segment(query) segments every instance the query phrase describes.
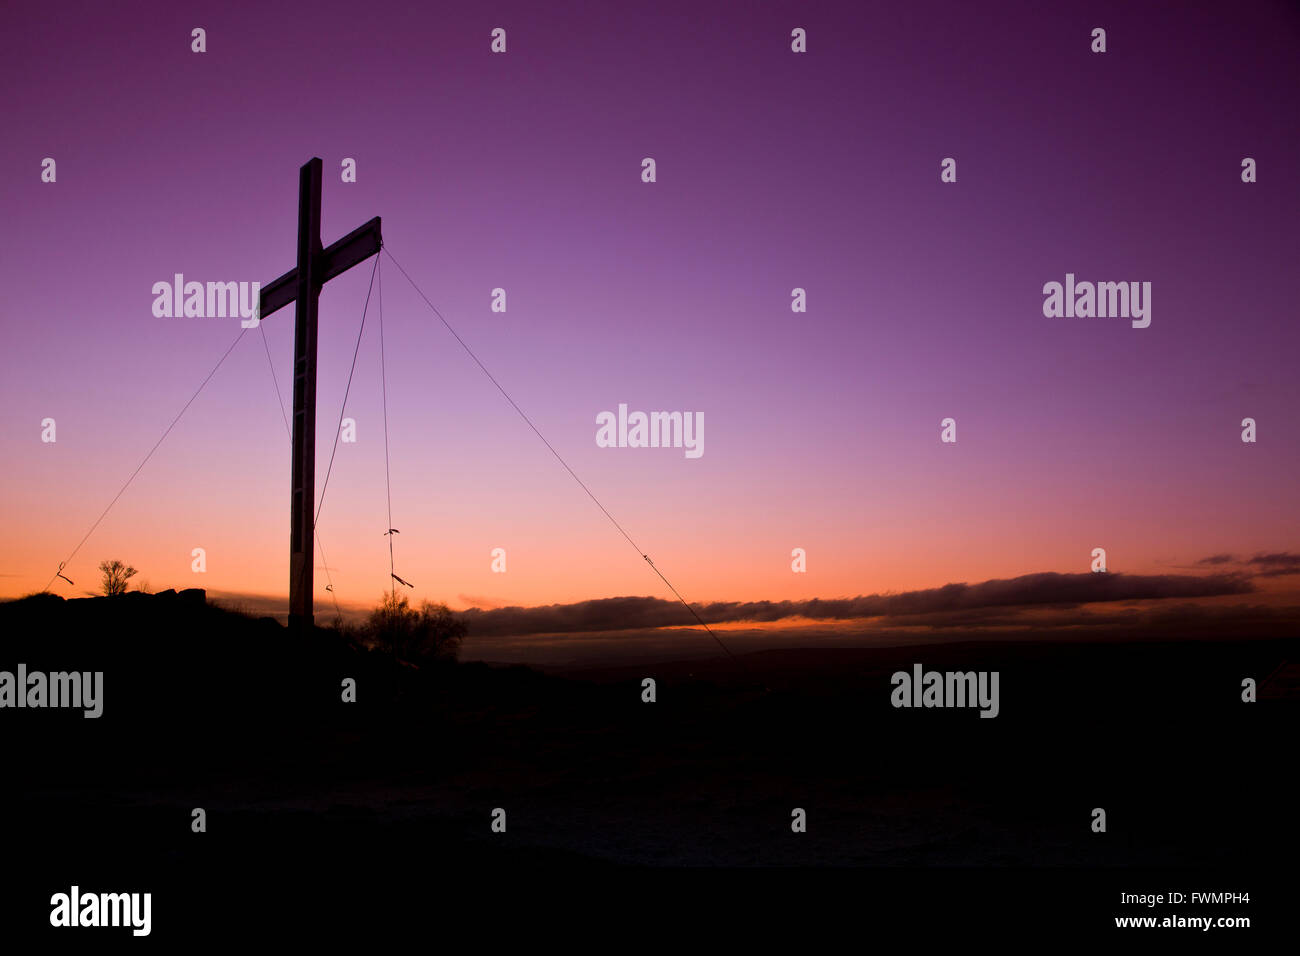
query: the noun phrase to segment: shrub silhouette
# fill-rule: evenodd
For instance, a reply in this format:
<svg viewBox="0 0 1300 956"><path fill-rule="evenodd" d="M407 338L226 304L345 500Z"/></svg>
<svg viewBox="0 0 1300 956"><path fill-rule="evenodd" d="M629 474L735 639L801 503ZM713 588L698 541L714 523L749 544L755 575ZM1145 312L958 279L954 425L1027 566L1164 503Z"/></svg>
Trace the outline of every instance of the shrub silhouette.
<svg viewBox="0 0 1300 956"><path fill-rule="evenodd" d="M380 605L370 613L365 633L370 643L400 659L413 663L456 660L460 644L467 631L466 625L454 616L446 604L423 601L418 610L410 607L407 597L394 591L386 592Z"/></svg>
<svg viewBox="0 0 1300 956"><path fill-rule="evenodd" d="M106 596L121 595L127 591L127 583L130 578L138 573L136 569L126 565L118 559L101 562L98 569L103 573L102 588Z"/></svg>

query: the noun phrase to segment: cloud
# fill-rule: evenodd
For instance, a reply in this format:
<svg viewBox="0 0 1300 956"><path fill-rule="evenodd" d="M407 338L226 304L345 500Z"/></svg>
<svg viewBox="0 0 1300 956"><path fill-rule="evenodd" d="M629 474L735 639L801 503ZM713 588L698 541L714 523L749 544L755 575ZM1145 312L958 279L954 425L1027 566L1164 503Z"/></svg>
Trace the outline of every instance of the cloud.
<svg viewBox="0 0 1300 956"><path fill-rule="evenodd" d="M1257 554L1246 563L1251 566L1263 568L1258 574L1262 577L1273 577L1300 573L1300 554L1295 554L1288 552L1266 553Z"/></svg>
<svg viewBox="0 0 1300 956"><path fill-rule="evenodd" d="M1217 554L1203 558L1196 562L1196 566L1223 566L1234 565L1253 576L1264 577L1274 577L1300 573L1300 555L1289 552L1275 552L1273 553L1258 553L1250 559L1243 559L1228 553Z"/></svg>
<svg viewBox="0 0 1300 956"><path fill-rule="evenodd" d="M457 598L460 603L483 610L503 608L509 606L506 601L485 596L480 596L464 594L458 594Z"/></svg>
<svg viewBox="0 0 1300 956"><path fill-rule="evenodd" d="M796 618L770 625L742 624L713 626L713 632L737 655L762 650L905 646L960 643L1125 641L1142 642L1221 640L1226 635L1244 639L1289 638L1300 619L1300 605L1272 606L1240 600L1229 603L1175 600L1134 604L1119 602L1074 606L1028 606L854 620L812 620ZM661 628L561 634L480 637L472 635L461 654L465 659L525 663L562 670L719 658L718 646L699 629Z"/></svg>
<svg viewBox="0 0 1300 956"><path fill-rule="evenodd" d="M949 584L939 588L838 599L813 599L805 601L716 602L694 606L697 614L708 624L738 622L769 622L796 617L819 620L922 616L942 612L971 614L987 609L1041 606L1068 606L1096 602L1113 602L1173 598L1185 599L1249 593L1255 589L1246 574L1179 575L1077 574L1040 573L973 584ZM534 607L474 608L461 613L474 636L491 636L608 631L694 625L694 617L678 602L652 597L616 597L569 604Z"/></svg>

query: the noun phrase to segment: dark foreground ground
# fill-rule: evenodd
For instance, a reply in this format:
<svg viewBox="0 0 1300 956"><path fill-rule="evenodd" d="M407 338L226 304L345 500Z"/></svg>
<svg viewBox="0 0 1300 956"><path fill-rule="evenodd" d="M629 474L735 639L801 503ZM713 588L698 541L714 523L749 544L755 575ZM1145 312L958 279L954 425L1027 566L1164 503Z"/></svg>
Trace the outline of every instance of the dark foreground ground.
<svg viewBox="0 0 1300 956"><path fill-rule="evenodd" d="M153 892L153 938L162 941L252 935L254 926L289 935L472 924L485 942L507 932L580 934L611 919L613 933L654 934L682 917L757 933L778 915L819 928L842 920L870 933L903 922L916 931L969 924L973 939L995 940L1025 921L1062 937L1114 929L1115 915L1254 916L1254 939L1279 928L1295 891L1297 640L1285 635L1177 643L1000 643L877 649L768 651L726 659L563 674L477 664L413 668L349 647L327 631L299 644L278 625L174 599L0 604L0 670L104 670L104 717L87 721L79 713L0 709L0 758L3 768L0 934L49 933L50 894L70 889ZM1000 716L981 720L976 710L894 710L889 675L919 662L927 669L1000 671ZM1120 892L1251 892L1250 903L1146 908L1119 905ZM1242 677L1263 684L1257 704L1241 702ZM641 702L641 678L657 679L657 702ZM358 681L357 703L340 701L345 677ZM807 833L791 832L792 809L807 811ZM191 810L206 810L207 833L191 832ZM1091 831L1095 807L1106 809L1107 832ZM506 833L491 832L493 809L505 809Z"/></svg>

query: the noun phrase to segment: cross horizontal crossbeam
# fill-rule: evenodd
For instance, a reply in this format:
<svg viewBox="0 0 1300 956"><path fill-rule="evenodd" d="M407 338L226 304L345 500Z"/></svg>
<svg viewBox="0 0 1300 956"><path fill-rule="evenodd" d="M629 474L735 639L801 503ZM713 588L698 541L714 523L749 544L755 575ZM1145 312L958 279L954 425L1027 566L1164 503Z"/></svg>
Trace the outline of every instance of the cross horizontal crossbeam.
<svg viewBox="0 0 1300 956"><path fill-rule="evenodd" d="M323 250L321 254L322 267L317 279L321 284L341 274L353 266L378 253L382 244L381 231L381 217L375 217ZM294 302L297 295L298 278L296 267L260 289L259 319L265 318L279 309Z"/></svg>

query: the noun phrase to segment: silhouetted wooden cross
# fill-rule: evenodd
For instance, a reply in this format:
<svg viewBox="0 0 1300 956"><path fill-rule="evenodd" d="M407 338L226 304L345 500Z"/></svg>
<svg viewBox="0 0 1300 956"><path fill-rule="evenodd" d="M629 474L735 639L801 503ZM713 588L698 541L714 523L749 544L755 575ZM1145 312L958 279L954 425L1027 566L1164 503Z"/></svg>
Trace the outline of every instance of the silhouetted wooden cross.
<svg viewBox="0 0 1300 956"><path fill-rule="evenodd" d="M293 390L289 627L303 632L313 625L315 484L315 442L318 312L319 293L324 283L379 252L382 244L380 216L374 218L327 248L322 248L320 228L322 161L316 157L300 168L300 186L297 267L260 289L259 320L294 301L295 305L295 348Z"/></svg>

